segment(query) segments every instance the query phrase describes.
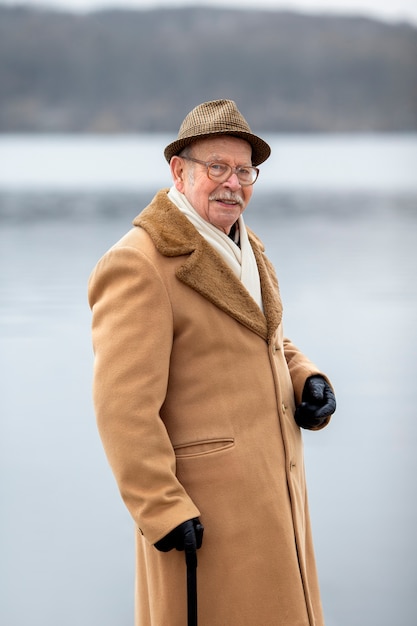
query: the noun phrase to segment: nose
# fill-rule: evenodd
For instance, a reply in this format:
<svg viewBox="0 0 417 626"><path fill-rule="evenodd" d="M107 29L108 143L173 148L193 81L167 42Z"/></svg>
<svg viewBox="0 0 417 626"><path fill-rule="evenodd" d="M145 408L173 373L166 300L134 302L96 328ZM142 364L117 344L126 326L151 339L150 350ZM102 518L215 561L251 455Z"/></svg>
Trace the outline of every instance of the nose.
<svg viewBox="0 0 417 626"><path fill-rule="evenodd" d="M236 173L232 171L232 172L229 177L224 183L226 186L233 190L238 190L241 186L239 179Z"/></svg>

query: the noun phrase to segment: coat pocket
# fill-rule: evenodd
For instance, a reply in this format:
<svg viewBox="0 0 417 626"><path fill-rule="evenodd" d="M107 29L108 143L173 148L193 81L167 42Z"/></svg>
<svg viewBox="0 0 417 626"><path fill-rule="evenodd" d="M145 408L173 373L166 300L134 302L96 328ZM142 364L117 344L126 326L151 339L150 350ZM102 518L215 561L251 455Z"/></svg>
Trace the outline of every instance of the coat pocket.
<svg viewBox="0 0 417 626"><path fill-rule="evenodd" d="M175 445L174 449L177 459L183 458L200 456L212 454L229 449L234 446L234 438L216 438L214 439L209 439Z"/></svg>

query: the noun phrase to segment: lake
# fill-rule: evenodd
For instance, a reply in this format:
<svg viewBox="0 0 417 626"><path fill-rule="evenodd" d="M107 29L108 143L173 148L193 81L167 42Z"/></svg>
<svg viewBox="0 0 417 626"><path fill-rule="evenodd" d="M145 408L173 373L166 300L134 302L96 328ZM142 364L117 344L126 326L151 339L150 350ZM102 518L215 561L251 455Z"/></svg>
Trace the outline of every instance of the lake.
<svg viewBox="0 0 417 626"><path fill-rule="evenodd" d="M273 157L263 167L244 219L263 240L278 273L284 305L284 332L330 376L336 389L338 409L329 427L320 433L304 433L307 476L317 559L327 626L414 626L417 612L416 529L417 422L414 397L417 353L417 136L272 136ZM161 152L171 138L159 136L107 137L0 137L0 406L1 584L0 623L9 626L132 626L133 618L134 533L132 523L119 496L98 437L91 400L92 356L86 286L90 271L101 254L130 227L132 219L151 199L155 190L170 183Z"/></svg>

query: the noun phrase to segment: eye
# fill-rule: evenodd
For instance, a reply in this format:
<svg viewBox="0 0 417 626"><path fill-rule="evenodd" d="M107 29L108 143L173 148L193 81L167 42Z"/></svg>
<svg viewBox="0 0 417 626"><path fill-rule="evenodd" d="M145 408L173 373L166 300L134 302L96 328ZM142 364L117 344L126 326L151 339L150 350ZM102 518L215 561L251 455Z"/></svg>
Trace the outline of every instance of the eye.
<svg viewBox="0 0 417 626"><path fill-rule="evenodd" d="M225 174L228 171L229 167L228 165L220 163L211 163L209 166L210 171L212 175L217 176L221 176Z"/></svg>
<svg viewBox="0 0 417 626"><path fill-rule="evenodd" d="M244 166L238 168L237 172L239 179L247 181L252 180L254 173L251 167L244 167Z"/></svg>

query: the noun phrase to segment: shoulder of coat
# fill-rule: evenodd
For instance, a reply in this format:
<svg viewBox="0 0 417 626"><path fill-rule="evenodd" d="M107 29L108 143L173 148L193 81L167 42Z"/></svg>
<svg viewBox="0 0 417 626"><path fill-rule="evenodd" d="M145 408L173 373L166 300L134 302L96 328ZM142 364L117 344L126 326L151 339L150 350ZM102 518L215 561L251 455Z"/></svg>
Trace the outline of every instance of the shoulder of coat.
<svg viewBox="0 0 417 626"><path fill-rule="evenodd" d="M194 250L201 244L201 237L197 231L191 223L167 197L168 189L163 189L156 194L151 202L133 221L134 226L142 229L147 232L158 251L165 256L176 256L188 254Z"/></svg>

